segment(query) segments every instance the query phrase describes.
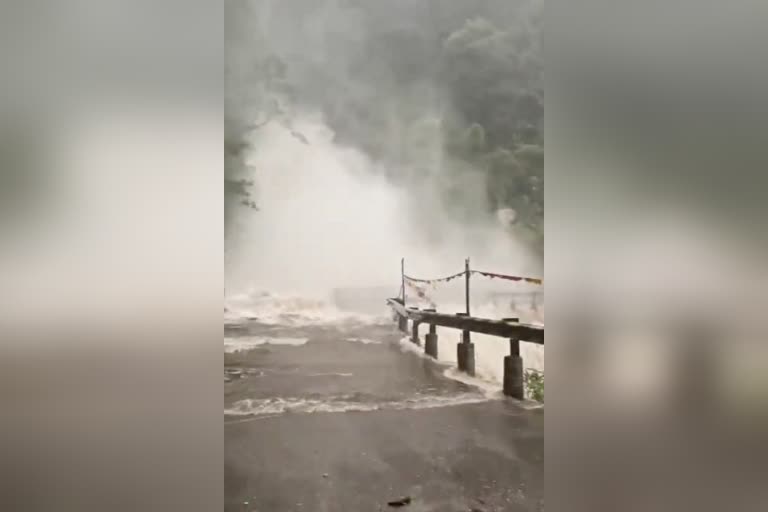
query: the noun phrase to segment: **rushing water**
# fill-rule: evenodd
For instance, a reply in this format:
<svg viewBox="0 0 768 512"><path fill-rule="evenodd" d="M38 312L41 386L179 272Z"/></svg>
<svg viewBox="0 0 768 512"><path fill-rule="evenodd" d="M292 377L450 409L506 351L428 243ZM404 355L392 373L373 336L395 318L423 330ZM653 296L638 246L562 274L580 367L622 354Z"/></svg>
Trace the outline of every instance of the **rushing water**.
<svg viewBox="0 0 768 512"><path fill-rule="evenodd" d="M263 292L251 291L230 296L226 301L224 350L225 354L225 413L233 422L237 417L255 418L287 413L350 412L430 408L481 402L501 398L502 362L509 348L505 339L475 334L477 378L472 378L455 371L455 345L461 333L451 329L438 328L439 358L437 362L424 357L423 350L398 331L382 300L378 313L344 311L326 300L278 296ZM543 370L543 352L540 347L522 344L523 356L527 366ZM483 311L487 313L506 313L497 305L489 304Z"/></svg>

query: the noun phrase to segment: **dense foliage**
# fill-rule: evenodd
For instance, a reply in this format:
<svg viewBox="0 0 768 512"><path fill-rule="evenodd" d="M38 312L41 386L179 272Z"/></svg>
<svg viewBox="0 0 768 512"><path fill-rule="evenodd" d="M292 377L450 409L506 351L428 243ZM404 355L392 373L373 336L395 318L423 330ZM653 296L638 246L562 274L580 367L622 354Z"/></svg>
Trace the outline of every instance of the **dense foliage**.
<svg viewBox="0 0 768 512"><path fill-rule="evenodd" d="M244 131L250 122L276 113L267 98L275 95L288 105L321 111L340 142L356 146L383 163L390 181L409 186L429 180L449 214L465 220L494 214L498 209L514 209L515 230L528 236L533 246L542 249L543 211L543 89L542 84L540 3L521 0L467 0L460 2L397 0L295 0L285 1L255 0L228 3L228 19L243 30L237 43L257 44L259 49L234 58L240 74L229 79L249 87L228 86L228 110L241 109L237 114L228 116L228 152L234 170L242 167L239 158ZM235 172L228 172L228 186L234 195L247 193ZM247 119L238 123L229 118Z"/></svg>
<svg viewBox="0 0 768 512"><path fill-rule="evenodd" d="M524 383L527 397L535 401L542 403L544 402L544 373L531 369L527 369L524 374Z"/></svg>

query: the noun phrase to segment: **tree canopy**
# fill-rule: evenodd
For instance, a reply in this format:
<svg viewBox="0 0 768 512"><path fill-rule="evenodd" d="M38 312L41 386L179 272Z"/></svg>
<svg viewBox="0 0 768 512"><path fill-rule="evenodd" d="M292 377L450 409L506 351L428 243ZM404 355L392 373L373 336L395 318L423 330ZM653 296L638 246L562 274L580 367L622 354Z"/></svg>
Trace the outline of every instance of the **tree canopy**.
<svg viewBox="0 0 768 512"><path fill-rule="evenodd" d="M515 227L537 247L543 248L543 94L541 48L541 2L525 0L467 0L459 2L396 0L295 0L278 2L269 0L235 1L240 10L227 5L236 27L234 37L258 47L227 59L234 84L228 88L228 112L237 107L237 115L228 115L227 148L233 171L227 173L232 194L245 197L248 184L240 186L243 166L241 149L248 122L281 114L269 103L279 96L295 106L321 111L340 143L355 146L386 165L379 166L392 182L405 185L433 179L450 214L460 218L490 215L501 209L514 209ZM478 189L479 198L465 192Z"/></svg>

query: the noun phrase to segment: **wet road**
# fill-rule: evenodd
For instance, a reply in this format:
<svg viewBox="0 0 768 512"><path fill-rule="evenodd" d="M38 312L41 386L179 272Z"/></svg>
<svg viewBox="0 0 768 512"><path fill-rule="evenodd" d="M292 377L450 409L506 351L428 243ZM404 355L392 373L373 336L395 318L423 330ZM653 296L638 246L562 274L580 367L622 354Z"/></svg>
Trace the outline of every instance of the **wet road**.
<svg viewBox="0 0 768 512"><path fill-rule="evenodd" d="M255 320L225 327L225 510L271 512L304 511L355 512L393 510L386 502L408 495L411 502L399 511L522 511L543 510L543 412L443 376L446 367L403 349L400 335L390 321L375 324L350 321L308 326L262 325Z"/></svg>

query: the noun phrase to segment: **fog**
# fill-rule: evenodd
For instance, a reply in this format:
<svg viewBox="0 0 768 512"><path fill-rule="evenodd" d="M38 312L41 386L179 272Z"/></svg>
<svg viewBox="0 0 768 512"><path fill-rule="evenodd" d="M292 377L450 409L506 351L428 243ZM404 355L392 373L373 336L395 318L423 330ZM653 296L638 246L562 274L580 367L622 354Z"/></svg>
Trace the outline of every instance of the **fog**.
<svg viewBox="0 0 768 512"><path fill-rule="evenodd" d="M440 277L462 270L464 258L469 256L476 268L512 272L531 271L536 263L530 251L511 237L500 220L464 225L444 221L440 211L425 212L441 233L440 241L433 241L421 231L422 222L412 223L414 195L391 184L376 170L377 164L360 151L333 143L333 131L323 124L320 114L294 121L294 128L302 137L279 125L268 126L260 134L246 161L259 172L254 178L258 185L256 196L260 211L243 216L238 225L241 230L235 256L229 260L229 285L237 288L243 285L292 294L322 294L336 287L365 286L391 286L393 296L400 285L400 259L405 256L409 275L425 277Z"/></svg>
<svg viewBox="0 0 768 512"><path fill-rule="evenodd" d="M394 296L400 285L400 258L405 257L408 275L430 278L461 272L465 258L471 258L473 268L516 274L541 276L541 256L513 232L506 217L488 204L486 175L465 162L453 162L443 149L443 121L455 111L436 74L416 69L436 66L433 57L408 42L447 36L439 24L458 29L473 14L514 16L515 8L494 1L474 2L470 6L442 9L429 2L256 1L235 3L227 8L227 146L227 179L248 184L246 200L241 194L227 198L226 272L228 290L256 289L299 295L323 296L336 287L390 287ZM385 56L365 57L381 37L371 19L397 33ZM433 20L433 34L415 34L423 20ZM367 110L361 114L354 109L362 102ZM258 210L242 206L252 201Z"/></svg>

